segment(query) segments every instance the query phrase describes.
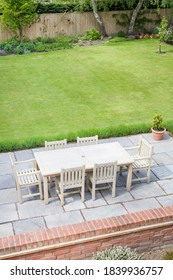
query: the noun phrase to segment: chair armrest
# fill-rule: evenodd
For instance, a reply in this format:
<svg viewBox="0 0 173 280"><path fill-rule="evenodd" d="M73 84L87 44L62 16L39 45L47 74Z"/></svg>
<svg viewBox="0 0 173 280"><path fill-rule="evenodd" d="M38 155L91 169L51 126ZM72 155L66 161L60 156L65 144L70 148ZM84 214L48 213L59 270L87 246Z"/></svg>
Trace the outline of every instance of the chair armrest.
<svg viewBox="0 0 173 280"><path fill-rule="evenodd" d="M147 156L143 156L145 157L134 157L135 162L136 161L140 160L151 159L151 157Z"/></svg>
<svg viewBox="0 0 173 280"><path fill-rule="evenodd" d="M139 149L139 146L135 146L131 147L125 147L125 150L128 150Z"/></svg>
<svg viewBox="0 0 173 280"><path fill-rule="evenodd" d="M17 172L17 177L21 177L31 175L39 175L42 173L39 171L30 171L28 172L27 172L23 174L18 174Z"/></svg>
<svg viewBox="0 0 173 280"><path fill-rule="evenodd" d="M34 159L30 159L28 160L18 161L14 162L15 165L27 163L34 162L32 163L36 163L36 160Z"/></svg>

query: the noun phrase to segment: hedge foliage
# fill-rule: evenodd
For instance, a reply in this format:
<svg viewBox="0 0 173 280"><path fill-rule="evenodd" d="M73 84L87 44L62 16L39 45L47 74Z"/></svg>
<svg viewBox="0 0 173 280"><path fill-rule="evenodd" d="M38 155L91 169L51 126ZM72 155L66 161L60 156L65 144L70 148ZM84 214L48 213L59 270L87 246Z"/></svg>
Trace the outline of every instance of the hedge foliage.
<svg viewBox="0 0 173 280"><path fill-rule="evenodd" d="M82 6L82 11L81 8L81 4L80 6L77 2L75 3L68 3L58 2L60 3L54 2L39 2L37 6L36 12L39 14L48 13L57 13L74 12L78 12L83 11L87 12L92 11L92 8L90 4ZM111 1L107 8L110 10L108 11L123 10L128 10L129 8L129 7L126 2L117 2L117 4L111 4ZM98 9L99 11L103 11L103 5L98 5ZM156 6L149 4L151 5L147 8L156 8ZM136 4L134 4L134 8L137 5L138 1L139 0L136 0Z"/></svg>

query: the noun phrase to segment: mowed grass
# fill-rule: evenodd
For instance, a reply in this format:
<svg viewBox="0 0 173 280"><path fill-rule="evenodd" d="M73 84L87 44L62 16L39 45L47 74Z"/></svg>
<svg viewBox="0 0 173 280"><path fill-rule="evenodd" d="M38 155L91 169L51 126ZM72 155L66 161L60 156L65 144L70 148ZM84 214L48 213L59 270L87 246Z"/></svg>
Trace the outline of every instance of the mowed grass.
<svg viewBox="0 0 173 280"><path fill-rule="evenodd" d="M163 49L166 53L161 55L157 54L158 40L137 40L112 44L110 43L87 47L77 47L72 49L43 53L0 57L0 150L6 150L43 145L45 139L52 140L66 138L73 141L76 136L90 135L98 133L100 138L115 135L122 135L145 131L149 131L154 113L161 113L168 128L173 129L173 104L172 100L173 94L173 47L164 44Z"/></svg>

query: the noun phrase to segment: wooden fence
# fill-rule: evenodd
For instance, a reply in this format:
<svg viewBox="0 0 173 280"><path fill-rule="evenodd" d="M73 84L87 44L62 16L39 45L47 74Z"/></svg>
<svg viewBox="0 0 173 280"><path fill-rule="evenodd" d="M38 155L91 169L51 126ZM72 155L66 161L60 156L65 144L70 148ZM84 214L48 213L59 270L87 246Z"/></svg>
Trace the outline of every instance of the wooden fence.
<svg viewBox="0 0 173 280"><path fill-rule="evenodd" d="M82 35L88 30L94 28L99 30L99 27L96 21L92 12L86 12L82 13L74 12L75 13L45 14L41 14L38 19L36 23L33 24L29 27L27 27L24 33L26 38L34 39L38 37L44 37L48 36L53 37L65 35L66 36ZM105 24L106 30L108 35L114 35L120 31L127 31L127 26L124 27L117 24L117 20L122 20L120 15L125 14L130 15L131 11L111 11L109 12L102 12L100 13L102 17ZM151 31L155 24L158 19L166 16L169 20L172 15L172 11L169 9L162 9L159 16L156 10L149 10L144 16L152 21L145 24L146 30ZM0 42L15 35L10 32L3 29L0 24Z"/></svg>

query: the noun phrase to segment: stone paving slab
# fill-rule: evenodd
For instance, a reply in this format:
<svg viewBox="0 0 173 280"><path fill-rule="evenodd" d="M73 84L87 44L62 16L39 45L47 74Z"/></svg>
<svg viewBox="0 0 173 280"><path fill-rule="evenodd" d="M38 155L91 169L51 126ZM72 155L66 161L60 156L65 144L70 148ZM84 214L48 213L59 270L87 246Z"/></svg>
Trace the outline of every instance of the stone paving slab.
<svg viewBox="0 0 173 280"><path fill-rule="evenodd" d="M10 174L6 175L0 175L0 190L5 189L13 188L17 189L16 188L15 180L13 174L8 175Z"/></svg>
<svg viewBox="0 0 173 280"><path fill-rule="evenodd" d="M151 182L150 184L144 183L137 184L132 186L130 193L131 193L132 197L134 197L134 199L141 199L155 197L165 195L165 193L159 185L155 182Z"/></svg>
<svg viewBox="0 0 173 280"><path fill-rule="evenodd" d="M132 142L133 146L135 146L139 145L140 140L142 136L142 134L138 134L140 135L136 135L128 136L129 140Z"/></svg>
<svg viewBox="0 0 173 280"><path fill-rule="evenodd" d="M64 215L59 215L59 214L47 216L45 218L46 223L48 228L52 228L53 227L65 225L72 224L80 223L84 221L84 220L82 216L80 211L71 211L73 212L67 212L62 214Z"/></svg>
<svg viewBox="0 0 173 280"><path fill-rule="evenodd" d="M168 179L170 180L164 180L158 181L158 184L162 187L166 194L173 194L173 179Z"/></svg>
<svg viewBox="0 0 173 280"><path fill-rule="evenodd" d="M161 153L153 155L153 158L158 165L163 165L167 164L165 165L173 164L173 159L170 157L169 156L167 153Z"/></svg>
<svg viewBox="0 0 173 280"><path fill-rule="evenodd" d="M169 154L169 153L173 151L173 141L171 140L169 141L163 142L161 141L153 144L154 149L152 150L154 150L154 154L163 153L165 152Z"/></svg>
<svg viewBox="0 0 173 280"><path fill-rule="evenodd" d="M81 201L81 196L77 194L73 195L72 195L65 197L65 201L64 210L67 211L71 211L78 210L86 208L85 204Z"/></svg>
<svg viewBox="0 0 173 280"><path fill-rule="evenodd" d="M168 195L170 196L158 197L157 199L162 206L164 207L168 206L172 206L173 204L173 195Z"/></svg>
<svg viewBox="0 0 173 280"><path fill-rule="evenodd" d="M84 202L87 208L91 208L101 206L107 205L107 204L104 198L101 194L100 191L97 191L96 194L96 198L93 202L92 197L92 196L90 192L88 191L86 192L85 193L85 202Z"/></svg>
<svg viewBox="0 0 173 280"><path fill-rule="evenodd" d="M2 237L14 235L14 233L13 228L11 223L7 223L3 224L0 224L0 239Z"/></svg>
<svg viewBox="0 0 173 280"><path fill-rule="evenodd" d="M7 153L0 153L0 163L4 163L2 164L6 163L10 163L10 161L9 154Z"/></svg>
<svg viewBox="0 0 173 280"><path fill-rule="evenodd" d="M13 172L12 167L10 163L11 162L8 162L4 163L0 163L0 175L12 174Z"/></svg>
<svg viewBox="0 0 173 280"><path fill-rule="evenodd" d="M0 207L0 223L4 223L14 221L19 219L18 214L16 209L16 205L13 203L9 203L11 204L1 204Z"/></svg>
<svg viewBox="0 0 173 280"><path fill-rule="evenodd" d="M117 204L113 205L109 205L95 208L85 209L81 210L83 216L86 221L98 219L111 217L115 216L119 216L125 214L127 214L127 212L124 207L120 204Z"/></svg>
<svg viewBox="0 0 173 280"><path fill-rule="evenodd" d="M163 165L165 166L161 166L153 167L151 169L152 171L157 178L161 180L162 179L164 179L173 178L173 172L167 167L169 166L167 166Z"/></svg>
<svg viewBox="0 0 173 280"><path fill-rule="evenodd" d="M30 159L34 158L33 154L31 149L29 149L27 150L15 151L14 154L17 161L29 160Z"/></svg>
<svg viewBox="0 0 173 280"><path fill-rule="evenodd" d="M32 149L32 153L36 152L40 152L45 150L45 147L37 147L39 148L34 148Z"/></svg>
<svg viewBox="0 0 173 280"><path fill-rule="evenodd" d="M156 208L160 208L161 206L155 198L148 198L146 199L136 200L131 202L127 202L123 203L123 204L125 208L129 213L136 212L140 211L153 209Z"/></svg>
<svg viewBox="0 0 173 280"><path fill-rule="evenodd" d="M36 217L38 218L33 218L29 219L16 221L12 223L13 225L14 231L16 235L24 233L31 232L39 230L46 228L46 225L44 219L41 217Z"/></svg>
<svg viewBox="0 0 173 280"><path fill-rule="evenodd" d="M18 198L16 189L12 188L13 189L7 189L1 190L0 195L0 204L16 203L18 202Z"/></svg>
<svg viewBox="0 0 173 280"><path fill-rule="evenodd" d="M133 144L128 137L120 137L116 138L102 139L101 139L97 142L100 143L105 143L110 142L108 143L113 142L118 142L124 147L129 147L133 146Z"/></svg>
<svg viewBox="0 0 173 280"><path fill-rule="evenodd" d="M18 211L20 219L24 219L36 217L49 215L53 215L58 213L60 214L64 212L63 209L60 204L60 201L55 198L51 198L50 200L49 198L49 204L45 205L43 200L35 200L23 202L22 204L18 203L17 206Z"/></svg>
<svg viewBox="0 0 173 280"><path fill-rule="evenodd" d="M111 192L111 190L105 190L101 191L102 194L107 203L108 204L112 204L124 202L128 201L132 201L134 200L131 194L129 193L131 192L127 192L125 187L117 187L116 190L116 197L112 197Z"/></svg>

